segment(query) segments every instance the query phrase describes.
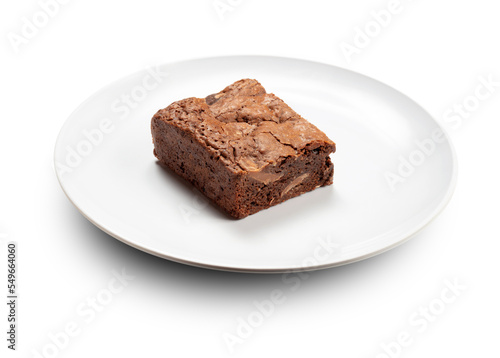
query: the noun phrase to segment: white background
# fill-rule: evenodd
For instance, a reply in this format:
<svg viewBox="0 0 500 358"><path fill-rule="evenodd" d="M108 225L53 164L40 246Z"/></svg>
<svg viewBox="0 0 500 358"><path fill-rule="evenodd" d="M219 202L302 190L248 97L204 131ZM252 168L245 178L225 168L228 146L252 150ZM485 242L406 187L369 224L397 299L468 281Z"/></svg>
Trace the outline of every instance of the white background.
<svg viewBox="0 0 500 358"><path fill-rule="evenodd" d="M223 333L236 334L239 317L245 318L255 310L252 302L267 300L273 289L283 289L282 276L226 273L189 267L159 259L133 249L104 234L84 219L63 195L53 170L52 155L57 132L71 112L84 100L101 87L125 75L155 64L209 56L240 54L276 55L314 60L355 70L391 85L417 101L441 122L444 113L473 95L481 76L500 80L499 7L491 0L460 1L401 0L400 11L349 61L340 49L343 42L352 44L358 28L363 29L373 18L372 12L387 9L389 1L307 1L221 0L233 9L219 16L211 0L183 1L73 0L61 6L33 38L15 48L8 37L21 32L24 17L30 19L42 9L36 0L8 2L0 4L1 64L0 148L2 173L0 179L0 232L20 243L19 350L11 356L34 357L45 349L53 357L153 356L222 357L230 355ZM499 185L498 148L500 93L493 93L490 99L480 101L478 108L460 123L445 123L457 150L460 172L455 196L440 217L411 241L389 252L363 262L311 274L295 292L287 291L286 299L247 339L234 347L233 356L244 357L335 357L384 357L383 345L394 341L403 330L410 334L409 344L392 354L404 357L443 357L498 356L500 305L498 246ZM87 299L103 293L116 270L135 276L88 324L76 311ZM430 305L444 308L421 332L409 323L415 312ZM446 279L466 287L452 303L438 304ZM72 321L78 326L78 334L67 341L62 338L58 352L50 349L51 335L57 335ZM2 245L1 286L5 286L5 241ZM0 356L7 356L6 342L2 333ZM0 323L3 333L7 314L2 312Z"/></svg>

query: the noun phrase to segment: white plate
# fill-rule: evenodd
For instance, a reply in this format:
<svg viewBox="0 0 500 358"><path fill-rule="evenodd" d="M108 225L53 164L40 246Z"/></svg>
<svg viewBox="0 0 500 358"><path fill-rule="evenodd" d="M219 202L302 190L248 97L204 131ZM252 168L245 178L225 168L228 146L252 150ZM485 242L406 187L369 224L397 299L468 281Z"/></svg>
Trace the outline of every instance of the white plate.
<svg viewBox="0 0 500 358"><path fill-rule="evenodd" d="M192 265L233 271L276 272L325 268L357 261L381 253L405 241L436 217L451 198L456 179L456 162L454 152L446 134L439 136L441 127L427 112L409 98L390 87L365 76L329 65L294 59L270 57L239 56L202 59L164 65L136 73L107 86L83 103L69 118L61 130L55 149L55 165L60 184L68 197L84 216L104 231L129 245L157 256ZM241 78L257 78L268 91L276 94L304 117L324 131L337 145L337 151L332 157L335 166L334 185L316 190L241 220L229 220L188 185L157 164L154 156L150 130L150 119L157 110L185 97L204 97ZM388 175L395 181L391 187Z"/></svg>

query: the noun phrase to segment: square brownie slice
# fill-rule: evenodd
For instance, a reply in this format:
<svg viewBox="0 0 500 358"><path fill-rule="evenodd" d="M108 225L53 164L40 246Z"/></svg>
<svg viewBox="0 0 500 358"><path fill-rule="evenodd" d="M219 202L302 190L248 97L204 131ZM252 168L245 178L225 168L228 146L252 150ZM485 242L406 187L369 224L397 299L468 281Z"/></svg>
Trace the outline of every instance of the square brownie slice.
<svg viewBox="0 0 500 358"><path fill-rule="evenodd" d="M233 218L243 218L319 187L333 184L333 165L329 156L336 149L335 144L323 132L296 113L276 95L267 93L258 81L251 79L243 79L206 98L189 98L175 102L155 114L151 123L155 155L160 162L188 181Z"/></svg>

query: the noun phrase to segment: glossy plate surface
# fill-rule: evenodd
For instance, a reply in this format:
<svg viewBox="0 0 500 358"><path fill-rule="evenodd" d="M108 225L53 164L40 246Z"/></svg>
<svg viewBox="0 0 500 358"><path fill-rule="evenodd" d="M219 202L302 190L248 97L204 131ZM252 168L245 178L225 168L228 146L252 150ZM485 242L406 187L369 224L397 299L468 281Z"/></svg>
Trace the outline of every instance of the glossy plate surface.
<svg viewBox="0 0 500 358"><path fill-rule="evenodd" d="M70 117L62 128L55 147L55 166L60 183L67 196L86 218L112 236L136 248L161 257L188 264L217 269L251 272L283 272L291 270L325 268L357 261L385 251L405 241L436 217L451 199L456 179L456 160L451 144L439 125L424 109L404 95L390 87L365 76L329 65L294 59L272 57L238 56L193 60L150 68L117 81L100 90L81 105ZM149 122L156 111L179 99L195 96L202 97L220 90L230 83L243 78L256 78L270 92L275 93L301 115L324 131L337 145L337 151L332 157L335 167L334 186L319 189L239 221L229 219L205 200L192 187L158 165L154 156Z"/></svg>

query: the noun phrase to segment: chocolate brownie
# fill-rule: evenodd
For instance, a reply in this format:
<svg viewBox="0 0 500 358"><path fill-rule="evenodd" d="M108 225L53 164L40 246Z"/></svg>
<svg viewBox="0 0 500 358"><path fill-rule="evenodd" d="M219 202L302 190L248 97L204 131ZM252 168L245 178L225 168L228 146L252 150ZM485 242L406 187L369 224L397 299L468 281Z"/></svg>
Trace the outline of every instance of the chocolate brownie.
<svg viewBox="0 0 500 358"><path fill-rule="evenodd" d="M245 79L236 82L220 92L204 98L187 98L173 103L155 114L151 123L155 155L160 162L191 183L233 218L243 218L319 187L333 184L333 166L329 155L335 151L335 144L321 131L292 110L286 103L273 94L268 94L257 80Z"/></svg>

